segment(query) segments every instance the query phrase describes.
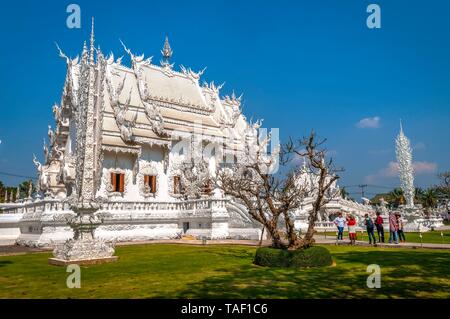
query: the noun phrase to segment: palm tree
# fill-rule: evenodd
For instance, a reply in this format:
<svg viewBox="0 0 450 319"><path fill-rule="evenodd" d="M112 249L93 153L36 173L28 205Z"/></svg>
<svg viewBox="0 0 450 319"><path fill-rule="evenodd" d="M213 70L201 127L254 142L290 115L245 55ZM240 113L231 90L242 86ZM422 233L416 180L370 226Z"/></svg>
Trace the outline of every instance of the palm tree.
<svg viewBox="0 0 450 319"><path fill-rule="evenodd" d="M19 186L20 190L20 197L23 198L28 196L28 194L30 183L32 184L33 189L35 189L35 186L31 180L30 180L22 182Z"/></svg>
<svg viewBox="0 0 450 319"><path fill-rule="evenodd" d="M419 203L422 204L422 199L425 192L423 189L418 187L419 188L415 188L415 192L414 201L415 203Z"/></svg>
<svg viewBox="0 0 450 319"><path fill-rule="evenodd" d="M431 209L436 207L438 199L437 197L437 193L434 189L430 188L423 193L422 198L422 204L425 209L425 212L428 218L430 215Z"/></svg>
<svg viewBox="0 0 450 319"><path fill-rule="evenodd" d="M402 205L406 202L404 196L403 191L401 188L395 188L394 190L389 193L390 200L392 201L395 207L399 207L397 206Z"/></svg>

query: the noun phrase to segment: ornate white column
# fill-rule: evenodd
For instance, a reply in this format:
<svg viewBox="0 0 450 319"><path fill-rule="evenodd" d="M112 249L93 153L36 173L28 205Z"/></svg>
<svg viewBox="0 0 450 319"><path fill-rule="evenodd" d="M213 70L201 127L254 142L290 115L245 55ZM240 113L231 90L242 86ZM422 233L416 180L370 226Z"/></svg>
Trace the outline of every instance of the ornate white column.
<svg viewBox="0 0 450 319"><path fill-rule="evenodd" d="M415 194L414 181L414 175L412 163L412 152L408 138L404 135L401 122L400 125L400 131L396 139L396 154L399 170L399 174L401 185L404 195L406 202L406 208L414 208L414 198Z"/></svg>
<svg viewBox="0 0 450 319"><path fill-rule="evenodd" d="M95 172L94 168L96 159L95 142L99 131L95 130L96 124L95 113L98 101L97 102L96 82L99 78L100 68L96 65L94 57L94 26L92 22L92 28L89 58L85 46L80 66L79 97L75 116L77 133L76 150L76 166L75 189L69 200L70 207L77 215L69 219L68 223L74 232L74 237L62 245L56 247L53 253L54 257L48 261L52 264L63 265L72 263L81 264L88 264L114 261L118 258L113 256L114 252L113 244L105 242L94 237L95 230L103 221L95 214L101 204L96 196L95 177Z"/></svg>
<svg viewBox="0 0 450 319"><path fill-rule="evenodd" d="M229 214L226 208L226 201L212 201L211 214L211 239L226 239L229 235Z"/></svg>

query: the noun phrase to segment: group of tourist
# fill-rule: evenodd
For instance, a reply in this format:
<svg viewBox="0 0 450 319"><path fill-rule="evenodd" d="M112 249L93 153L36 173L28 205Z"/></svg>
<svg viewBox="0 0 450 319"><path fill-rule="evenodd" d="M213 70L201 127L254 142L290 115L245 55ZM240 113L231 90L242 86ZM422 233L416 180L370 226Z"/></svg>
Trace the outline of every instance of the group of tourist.
<svg viewBox="0 0 450 319"><path fill-rule="evenodd" d="M372 219L368 214L365 214L364 221L369 240L369 244L376 244L375 229L376 229L378 236L378 242L384 243L385 241L383 219L380 212L376 212L376 219ZM350 242L354 246L357 237L356 232L356 220L354 215L348 213L346 217L343 216L342 212L339 212L337 217L333 220L338 229L337 240L343 240L344 227L347 225ZM391 212L389 215L389 243L394 243L398 245L399 241L405 242L406 240L403 228L404 226L400 213Z"/></svg>

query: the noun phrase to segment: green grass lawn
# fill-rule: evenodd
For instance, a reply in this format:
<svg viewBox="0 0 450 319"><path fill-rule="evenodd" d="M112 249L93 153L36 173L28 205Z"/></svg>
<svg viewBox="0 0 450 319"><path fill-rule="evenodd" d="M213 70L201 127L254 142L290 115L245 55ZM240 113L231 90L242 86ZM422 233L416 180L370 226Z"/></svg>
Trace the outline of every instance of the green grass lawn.
<svg viewBox="0 0 450 319"><path fill-rule="evenodd" d="M85 267L81 268L81 289L70 289L66 287L66 279L69 274L64 267L51 266L46 263L50 253L35 253L24 255L0 257L0 298L450 298L450 251L418 249L386 249L366 247L334 246L324 246L331 251L336 266L317 269L289 269L260 267L252 264L256 247L221 245L202 246L153 244L116 247L116 252L120 259L115 263ZM366 269L368 264L378 264L381 268L381 289L369 289L366 285L367 276Z"/></svg>
<svg viewBox="0 0 450 319"><path fill-rule="evenodd" d="M450 230L442 231L443 235L443 239L441 236L441 231L431 231L422 233L422 237L423 243L435 243L442 244L440 243L450 244ZM405 232L406 242L420 243L420 238L418 232ZM368 241L367 232L364 232L362 238L360 232L357 232L357 240L364 240ZM336 232L326 232L327 238L336 238ZM385 231L385 241L389 240L389 231ZM348 233L346 230L344 233L344 239L348 239ZM325 235L324 231L319 233L319 235ZM378 236L375 230L375 236L378 241Z"/></svg>

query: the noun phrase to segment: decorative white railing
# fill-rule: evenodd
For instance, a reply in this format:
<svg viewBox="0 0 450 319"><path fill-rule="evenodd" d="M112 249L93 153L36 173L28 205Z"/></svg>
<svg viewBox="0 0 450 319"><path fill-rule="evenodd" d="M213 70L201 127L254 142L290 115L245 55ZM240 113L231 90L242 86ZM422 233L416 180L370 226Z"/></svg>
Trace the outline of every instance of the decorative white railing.
<svg viewBox="0 0 450 319"><path fill-rule="evenodd" d="M31 213L44 211L59 211L70 210L68 203L57 200L48 199L48 200L37 201L33 201L3 205L3 207L0 207L0 213L8 214L23 213Z"/></svg>
<svg viewBox="0 0 450 319"><path fill-rule="evenodd" d="M100 211L108 212L109 211L140 211L144 212L163 211L183 211L210 210L214 208L225 208L228 201L227 199L193 199L195 200L173 201L112 201L101 204ZM2 208L1 213L7 214L22 213L35 213L45 211L49 212L54 211L64 211L71 212L69 203L58 200L43 200L39 201L21 203L5 206Z"/></svg>
<svg viewBox="0 0 450 319"><path fill-rule="evenodd" d="M322 222L315 222L315 228L334 228L332 229L336 228L336 224L335 226L334 222L324 221L320 221Z"/></svg>
<svg viewBox="0 0 450 319"><path fill-rule="evenodd" d="M123 211L127 210L140 211L180 211L201 210L205 210L215 208L221 208L225 207L227 200L225 199L194 199L196 200L174 201L113 201L105 203L101 205L101 210L106 211Z"/></svg>

